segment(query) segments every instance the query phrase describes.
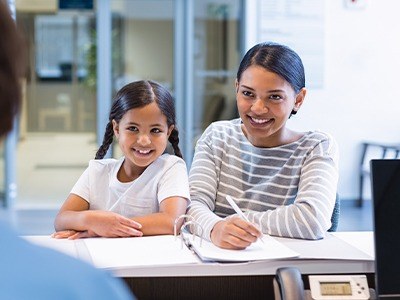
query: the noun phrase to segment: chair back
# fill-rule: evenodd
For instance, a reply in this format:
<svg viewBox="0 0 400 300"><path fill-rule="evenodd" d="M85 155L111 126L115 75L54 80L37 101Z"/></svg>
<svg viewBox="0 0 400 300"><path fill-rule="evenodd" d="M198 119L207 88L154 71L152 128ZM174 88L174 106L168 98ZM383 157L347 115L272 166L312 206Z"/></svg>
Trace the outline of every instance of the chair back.
<svg viewBox="0 0 400 300"><path fill-rule="evenodd" d="M331 226L328 230L328 232L333 232L337 231L338 223L339 225L340 209L340 199L338 194L336 194L336 198L334 207L333 212L331 217L331 221L332 225Z"/></svg>

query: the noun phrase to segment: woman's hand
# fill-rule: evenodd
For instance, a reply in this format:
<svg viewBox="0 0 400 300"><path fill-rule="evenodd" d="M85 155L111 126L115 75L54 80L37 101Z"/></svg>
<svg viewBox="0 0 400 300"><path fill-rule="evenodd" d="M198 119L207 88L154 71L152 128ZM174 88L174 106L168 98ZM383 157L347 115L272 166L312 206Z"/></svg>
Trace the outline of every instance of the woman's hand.
<svg viewBox="0 0 400 300"><path fill-rule="evenodd" d="M211 241L219 247L229 249L244 249L254 242L256 242L258 237L261 237L262 234L260 230L256 228L253 224L246 221L239 217L235 216L236 217L231 217L217 223L215 225L211 232Z"/></svg>

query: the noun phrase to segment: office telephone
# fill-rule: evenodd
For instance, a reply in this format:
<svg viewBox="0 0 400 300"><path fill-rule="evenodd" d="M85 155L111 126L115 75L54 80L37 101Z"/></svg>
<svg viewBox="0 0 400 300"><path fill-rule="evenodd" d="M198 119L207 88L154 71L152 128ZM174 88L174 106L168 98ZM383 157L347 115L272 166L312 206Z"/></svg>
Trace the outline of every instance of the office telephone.
<svg viewBox="0 0 400 300"><path fill-rule="evenodd" d="M375 294L373 289L369 289L366 276L364 275L312 275L308 276L309 280L310 290L305 290L300 271L296 268L290 267L286 267L277 269L274 281L274 286L275 300L360 300L376 299Z"/></svg>

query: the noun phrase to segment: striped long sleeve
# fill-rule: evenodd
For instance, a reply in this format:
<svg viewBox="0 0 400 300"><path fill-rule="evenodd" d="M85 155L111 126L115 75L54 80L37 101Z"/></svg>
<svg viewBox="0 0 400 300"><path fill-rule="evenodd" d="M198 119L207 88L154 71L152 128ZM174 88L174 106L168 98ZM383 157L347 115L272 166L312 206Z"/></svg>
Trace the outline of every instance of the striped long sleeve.
<svg viewBox="0 0 400 300"><path fill-rule="evenodd" d="M221 121L211 124L205 131L197 143L194 158L189 176L191 202L188 213L202 226L204 238L210 239L210 233L215 224L220 220L235 213L225 199L226 195L230 195L251 221L259 225L263 232L270 235L306 239L319 239L323 237L331 225L330 221L335 201L338 178L338 151L337 146L333 138L326 134L318 131L307 132L299 140L289 144L271 148L262 148L254 147L242 133L240 118L230 121Z"/></svg>

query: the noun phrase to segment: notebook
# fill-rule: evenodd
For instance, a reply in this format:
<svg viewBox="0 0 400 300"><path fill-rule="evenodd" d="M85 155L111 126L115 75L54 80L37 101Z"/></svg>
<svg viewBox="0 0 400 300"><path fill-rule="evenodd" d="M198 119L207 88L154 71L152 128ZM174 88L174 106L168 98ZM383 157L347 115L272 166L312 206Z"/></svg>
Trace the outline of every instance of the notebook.
<svg viewBox="0 0 400 300"><path fill-rule="evenodd" d="M400 297L400 159L380 159L370 161L371 181L373 209L375 256L375 276L376 282L375 287L380 299Z"/></svg>

